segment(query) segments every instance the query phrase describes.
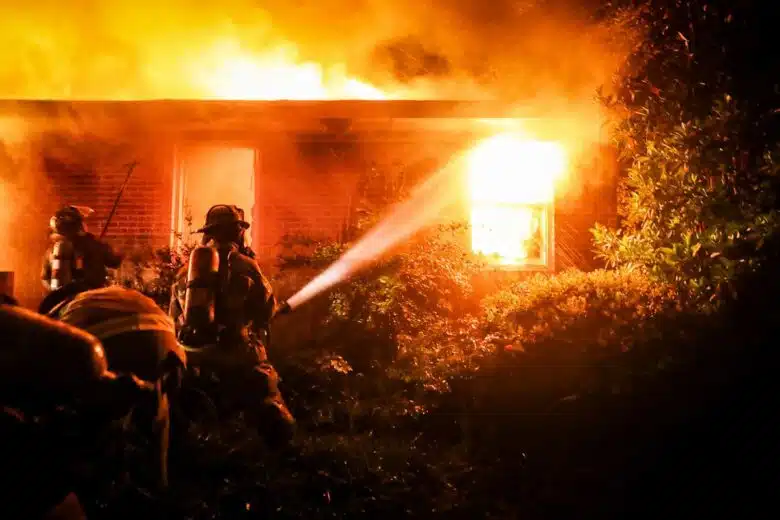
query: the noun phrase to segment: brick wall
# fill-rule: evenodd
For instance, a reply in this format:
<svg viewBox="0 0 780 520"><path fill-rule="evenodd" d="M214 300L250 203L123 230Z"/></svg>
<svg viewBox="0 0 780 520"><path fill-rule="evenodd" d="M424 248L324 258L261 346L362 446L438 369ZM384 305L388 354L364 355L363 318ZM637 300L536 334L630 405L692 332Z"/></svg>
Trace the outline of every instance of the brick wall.
<svg viewBox="0 0 780 520"><path fill-rule="evenodd" d="M279 243L286 234L321 238L338 239L349 222L360 195L368 190L358 184L364 169L374 160L390 172L396 163L411 165L404 182L417 183L442 164L457 147L451 143L409 143L388 146L380 143L335 147L331 144L297 143L286 135L259 144L255 172L255 205L253 212L253 245L265 266L272 266L280 250ZM128 253L139 247L167 245L170 236L173 156L171 147L164 143L153 143L130 137L114 140L94 136L77 140L51 135L40 140L41 166L48 180L46 203L30 210L30 236L45 236L48 219L56 205L67 203L87 205L97 211L88 221L92 233L99 234L127 172L126 164L137 159L139 163L126 188L106 237L111 244ZM595 221L607 222L614 217L614 192L612 174L601 165L596 165L589 171L581 174L579 192L565 195L566 204L556 204L555 242L557 267L577 266L586 268L593 265L589 229ZM37 275L38 264L17 280L18 286L33 285L40 291ZM468 215L460 200L446 215ZM202 215L196 215L196 222L200 222ZM40 245L42 255L46 243Z"/></svg>
<svg viewBox="0 0 780 520"><path fill-rule="evenodd" d="M264 260L271 262L281 250L280 242L285 235L295 235L336 240L340 237L349 219L357 182L357 172L352 160L330 154L330 147L323 143L316 145L312 143L305 144L285 143L280 142L260 149L255 174L256 198L253 239L255 249Z"/></svg>
<svg viewBox="0 0 780 520"><path fill-rule="evenodd" d="M392 143L351 141L347 139L334 142L313 142L303 139L296 144L289 141L266 142L258 155L256 170L256 205L254 214L255 230L253 237L255 250L269 265L281 251L279 243L284 235L300 235L313 238L339 239L356 217L355 211L364 203L375 205L378 213L390 211L389 202L396 202L398 193L404 193L428 177L445 164L455 149L451 143L396 142ZM462 217L462 209L457 200L452 209ZM442 215L445 220L452 215Z"/></svg>
<svg viewBox="0 0 780 520"><path fill-rule="evenodd" d="M106 234L106 240L120 249L129 250L148 245L157 246L167 244L170 234L171 175L167 173L170 161L168 147L130 141L116 142L97 138L68 143L54 137L43 142L41 148L44 159L44 168L52 188L62 203L86 205L96 211L88 220L88 228L98 236L105 225L120 189L127 176L129 162L139 161L126 186Z"/></svg>

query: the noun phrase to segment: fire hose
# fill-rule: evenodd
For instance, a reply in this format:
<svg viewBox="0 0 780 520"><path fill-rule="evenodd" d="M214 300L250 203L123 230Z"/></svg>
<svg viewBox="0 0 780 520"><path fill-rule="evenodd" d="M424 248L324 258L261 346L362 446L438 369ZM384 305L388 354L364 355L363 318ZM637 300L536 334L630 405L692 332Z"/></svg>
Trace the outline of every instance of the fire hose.
<svg viewBox="0 0 780 520"><path fill-rule="evenodd" d="M282 302L278 309L276 310L272 319L276 317L278 315L283 315L288 314L292 312L292 309L290 305L287 301L283 301L285 302Z"/></svg>

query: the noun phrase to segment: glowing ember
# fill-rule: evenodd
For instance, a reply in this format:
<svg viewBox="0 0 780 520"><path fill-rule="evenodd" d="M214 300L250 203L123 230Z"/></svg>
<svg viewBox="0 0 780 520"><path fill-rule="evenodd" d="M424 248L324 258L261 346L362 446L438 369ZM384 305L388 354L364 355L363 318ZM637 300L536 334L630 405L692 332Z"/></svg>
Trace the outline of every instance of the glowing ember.
<svg viewBox="0 0 780 520"><path fill-rule="evenodd" d="M206 92L206 96L222 99L245 100L313 100L346 99L383 100L389 98L383 91L369 84L348 76L342 67L333 67L325 71L321 64L310 62L299 63L294 47L280 47L271 52L258 55L246 52L232 44L224 44L216 47L213 53L212 66L195 71L196 81Z"/></svg>
<svg viewBox="0 0 780 520"><path fill-rule="evenodd" d="M544 263L547 239L546 224L546 205L553 202L555 183L566 167L566 153L559 144L526 139L512 134L501 134L479 143L472 151L468 159L469 190L471 201L472 250L492 258L501 265L521 265L533 263Z"/></svg>

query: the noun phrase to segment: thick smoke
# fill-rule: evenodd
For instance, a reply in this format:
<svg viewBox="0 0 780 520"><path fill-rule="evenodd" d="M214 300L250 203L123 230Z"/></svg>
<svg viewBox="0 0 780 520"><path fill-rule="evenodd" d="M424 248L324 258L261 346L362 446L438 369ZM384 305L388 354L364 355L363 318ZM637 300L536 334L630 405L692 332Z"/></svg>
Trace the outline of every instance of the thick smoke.
<svg viewBox="0 0 780 520"><path fill-rule="evenodd" d="M25 120L0 115L0 271L15 271L15 294L25 304L36 300L40 296L41 286L33 282L38 279L42 251L46 248L46 220L44 216L56 206L57 202L48 188L49 184L31 152L30 146L31 128Z"/></svg>
<svg viewBox="0 0 780 520"><path fill-rule="evenodd" d="M584 149L603 138L602 116L593 96L597 90L610 84L637 40L624 22L594 16L601 2L593 0L357 0L224 0L216 3L204 0L73 0L69 2L46 0L25 4L9 0L0 0L0 98L127 99L216 97L212 82L224 80L220 66L240 54L274 63L303 62L330 75L356 77L380 88L394 98L496 99L507 103L507 116L561 118L567 121L560 137ZM284 70L268 71L259 81L280 86L272 92L285 91Z"/></svg>
<svg viewBox="0 0 780 520"><path fill-rule="evenodd" d="M393 86L405 97L497 97L511 102L544 96L580 99L589 96L618 69L632 40L616 25L593 20L589 0L429 0L327 0L291 2L287 0L207 2L203 0L106 0L40 1L30 4L0 0L0 98L161 98L206 96L199 81L210 74L226 51L283 54L285 59L320 63L372 81L384 89Z"/></svg>

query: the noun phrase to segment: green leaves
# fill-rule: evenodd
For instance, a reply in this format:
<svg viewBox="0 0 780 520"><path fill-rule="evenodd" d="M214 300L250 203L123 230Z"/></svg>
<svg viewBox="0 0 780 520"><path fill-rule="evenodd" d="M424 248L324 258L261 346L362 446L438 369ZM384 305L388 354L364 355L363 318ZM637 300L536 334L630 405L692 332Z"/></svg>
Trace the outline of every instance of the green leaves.
<svg viewBox="0 0 780 520"><path fill-rule="evenodd" d="M491 295L482 302L484 314L490 326L490 334L500 344L510 344L514 347L522 347L526 354L547 359L551 356L575 362L578 357L588 352L617 353L629 349L634 343L642 340L652 317L662 313L674 304L677 294L672 286L657 283L644 269L625 267L615 270L599 270L588 273L571 270L552 276L538 275ZM584 358L591 362L599 356Z"/></svg>
<svg viewBox="0 0 780 520"><path fill-rule="evenodd" d="M610 230L598 225L593 230L593 242L598 256L610 267L641 265L662 281L676 284L691 301L708 302L740 272L750 268L750 262L736 262L736 258L749 258L762 242L762 238L775 229L774 207L776 203L778 169L777 152L768 152L746 164L743 151L733 135L746 121L728 94L715 103L706 117L674 120L680 113L672 102L662 105L648 101L643 109L635 111L619 125L614 137L618 146L630 154L631 163L621 181L619 214L623 217L620 230Z"/></svg>

